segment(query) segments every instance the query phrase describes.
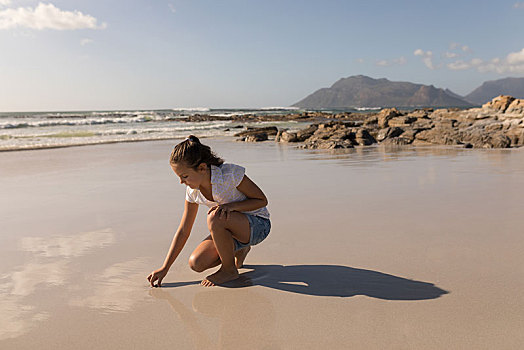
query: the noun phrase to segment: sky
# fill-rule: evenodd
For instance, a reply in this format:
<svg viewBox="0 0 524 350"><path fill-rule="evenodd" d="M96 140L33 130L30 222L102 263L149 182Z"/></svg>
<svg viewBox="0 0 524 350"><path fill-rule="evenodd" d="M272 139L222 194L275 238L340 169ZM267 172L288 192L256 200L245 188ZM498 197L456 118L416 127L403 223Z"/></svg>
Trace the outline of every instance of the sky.
<svg viewBox="0 0 524 350"><path fill-rule="evenodd" d="M345 0L292 1L288 0L167 0L0 0L0 112L35 111L162 109L192 107L229 108L249 108L289 106L320 88L328 87L341 78L359 74L396 81L407 81L447 88L461 95L466 95L485 81L509 77L524 77L524 1L446 0L435 1Z"/></svg>

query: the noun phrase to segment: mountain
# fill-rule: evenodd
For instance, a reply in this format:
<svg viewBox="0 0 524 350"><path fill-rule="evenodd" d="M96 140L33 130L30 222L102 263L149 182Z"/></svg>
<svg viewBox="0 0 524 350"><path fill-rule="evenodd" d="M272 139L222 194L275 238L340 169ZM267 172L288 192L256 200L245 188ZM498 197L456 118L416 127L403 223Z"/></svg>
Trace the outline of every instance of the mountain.
<svg viewBox="0 0 524 350"><path fill-rule="evenodd" d="M524 78L511 78L507 78L484 82L482 85L463 98L466 100L479 105L483 104L495 97L499 95L509 95L518 98L524 98Z"/></svg>
<svg viewBox="0 0 524 350"><path fill-rule="evenodd" d="M408 82L394 82L384 78L380 79L375 79L362 75L358 75L340 79L329 88L323 88L316 91L300 101L294 104L293 107L308 108L347 108L376 107L470 107L473 105L466 101L459 96L450 91L437 88L432 85L428 85L416 84Z"/></svg>

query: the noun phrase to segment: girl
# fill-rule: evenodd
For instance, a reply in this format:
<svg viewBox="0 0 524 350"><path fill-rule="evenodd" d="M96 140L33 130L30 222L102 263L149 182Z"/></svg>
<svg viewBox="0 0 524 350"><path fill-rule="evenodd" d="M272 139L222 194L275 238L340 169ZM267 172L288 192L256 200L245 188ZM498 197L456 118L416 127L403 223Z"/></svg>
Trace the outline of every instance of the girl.
<svg viewBox="0 0 524 350"><path fill-rule="evenodd" d="M256 245L268 236L271 226L267 207L267 198L258 186L244 174L245 169L239 165L225 163L211 151L210 147L202 144L196 136L191 135L185 140L175 146L170 158L170 164L182 184L186 184L185 208L179 227L175 234L163 266L149 274L148 279L152 287L160 287L163 279L186 243L191 231L200 203L209 206L207 222L210 233L198 246L190 256L189 265L194 271L200 272L221 264L220 270L206 277L200 284L204 286L211 286L231 281L239 277L238 268L242 267L251 245Z"/></svg>

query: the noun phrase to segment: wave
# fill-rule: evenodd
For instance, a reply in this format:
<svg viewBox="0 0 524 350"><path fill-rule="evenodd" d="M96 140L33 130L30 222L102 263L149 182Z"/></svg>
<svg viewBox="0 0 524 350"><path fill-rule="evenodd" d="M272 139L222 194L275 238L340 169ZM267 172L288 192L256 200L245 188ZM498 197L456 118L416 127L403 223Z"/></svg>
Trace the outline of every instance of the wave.
<svg viewBox="0 0 524 350"><path fill-rule="evenodd" d="M174 108L170 109L173 111L182 112L208 112L212 110L210 108L202 107L185 108L181 107L179 108Z"/></svg>
<svg viewBox="0 0 524 350"><path fill-rule="evenodd" d="M356 107L355 110L360 111L369 111L380 110L383 108L381 107Z"/></svg>
<svg viewBox="0 0 524 350"><path fill-rule="evenodd" d="M65 126L99 125L104 124L116 124L139 123L145 123L153 121L165 121L164 117L153 115L140 115L142 116L113 118L93 118L71 119L57 119L52 121L44 120L27 121L21 122L12 121L0 122L0 129L14 129L21 128L42 127Z"/></svg>
<svg viewBox="0 0 524 350"><path fill-rule="evenodd" d="M263 107L259 109L262 110L268 111L272 110L300 110L300 108L298 107Z"/></svg>

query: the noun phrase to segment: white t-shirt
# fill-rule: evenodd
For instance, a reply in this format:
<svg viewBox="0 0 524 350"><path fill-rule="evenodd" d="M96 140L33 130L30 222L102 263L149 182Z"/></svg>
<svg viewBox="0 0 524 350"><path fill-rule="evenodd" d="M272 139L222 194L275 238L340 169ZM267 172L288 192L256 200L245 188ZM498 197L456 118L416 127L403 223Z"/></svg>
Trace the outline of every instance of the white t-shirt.
<svg viewBox="0 0 524 350"><path fill-rule="evenodd" d="M247 197L241 192L237 188L244 176L245 172L245 167L233 164L225 163L218 167L211 164L211 173L212 195L214 201L208 201L198 189L193 189L186 185L186 200L191 203L203 204L211 208L219 204L223 204L245 200ZM270 215L266 206L253 211L244 211L243 213L249 214L269 219Z"/></svg>

